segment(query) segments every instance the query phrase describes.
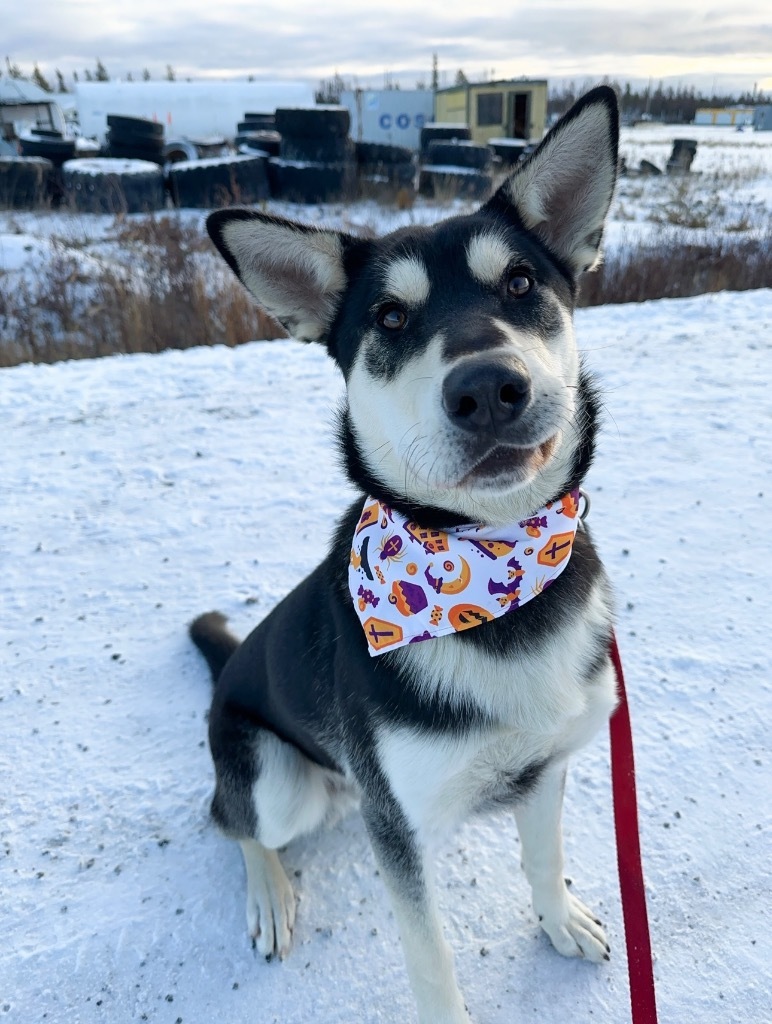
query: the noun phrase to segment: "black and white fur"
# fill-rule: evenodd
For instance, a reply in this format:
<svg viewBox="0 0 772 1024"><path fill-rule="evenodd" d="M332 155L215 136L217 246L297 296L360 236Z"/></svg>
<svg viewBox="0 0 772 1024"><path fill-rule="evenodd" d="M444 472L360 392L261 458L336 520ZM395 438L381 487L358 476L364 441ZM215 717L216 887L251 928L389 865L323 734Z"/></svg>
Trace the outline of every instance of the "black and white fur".
<svg viewBox="0 0 772 1024"><path fill-rule="evenodd" d="M433 839L475 812L511 806L521 835L522 859L539 921L560 953L600 961L609 957L601 922L564 885L561 810L566 760L606 722L617 699L608 650L612 618L609 585L586 529L579 529L569 566L547 591L521 608L484 626L371 657L346 584L351 542L363 498L343 515L327 558L239 644L217 612L203 615L191 627L191 635L208 660L216 683L210 719L210 743L218 777L211 811L224 832L240 842L247 868L247 924L260 953L285 957L291 944L296 898L275 851L358 800L380 869L391 895L421 1024L462 1024L469 1021L432 893L427 853ZM582 98L480 210L428 227L403 228L375 241L307 227L248 210L224 210L209 217L209 232L221 253L261 305L297 338L324 343L346 377L347 400L339 431L347 469L355 484L423 525L504 524L523 519L582 481L593 455L598 399L577 355L572 320L579 277L598 264L603 226L615 185L618 135L616 102L612 90L601 86Z"/></svg>

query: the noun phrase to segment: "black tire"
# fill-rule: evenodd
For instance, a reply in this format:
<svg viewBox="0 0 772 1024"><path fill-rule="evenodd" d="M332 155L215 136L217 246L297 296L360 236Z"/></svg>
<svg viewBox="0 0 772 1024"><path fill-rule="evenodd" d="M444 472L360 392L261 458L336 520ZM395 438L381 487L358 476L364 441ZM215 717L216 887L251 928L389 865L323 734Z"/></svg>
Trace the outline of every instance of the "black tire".
<svg viewBox="0 0 772 1024"><path fill-rule="evenodd" d="M354 146L349 138L337 136L324 137L312 136L307 138L291 137L281 135L280 157L287 161L333 164L347 163L354 160Z"/></svg>
<svg viewBox="0 0 772 1024"><path fill-rule="evenodd" d="M114 134L120 135L126 133L153 138L162 138L164 134L164 127L162 123L143 118L112 114L107 114L107 124Z"/></svg>
<svg viewBox="0 0 772 1024"><path fill-rule="evenodd" d="M650 161L642 159L639 164L639 174L646 176L659 176L663 173L661 169Z"/></svg>
<svg viewBox="0 0 772 1024"><path fill-rule="evenodd" d="M420 149L423 154L431 141L447 141L455 139L462 141L471 141L471 131L469 125L461 123L456 124L434 123L422 126L420 137Z"/></svg>
<svg viewBox="0 0 772 1024"><path fill-rule="evenodd" d="M358 182L358 198L365 200L374 200L379 202L403 204L410 207L415 196L415 176L411 169L411 175L401 180L397 175L390 176L381 174L361 174L361 167Z"/></svg>
<svg viewBox="0 0 772 1024"><path fill-rule="evenodd" d="M334 137L347 137L350 125L350 114L346 107L319 106L306 108L280 108L276 110L275 119L276 130L282 135L296 139Z"/></svg>
<svg viewBox="0 0 772 1024"><path fill-rule="evenodd" d="M245 113L243 121L238 123L237 128L239 132L245 131L266 130L270 131L275 130L275 115L266 113Z"/></svg>
<svg viewBox="0 0 772 1024"><path fill-rule="evenodd" d="M153 150L157 152L162 152L165 146L165 141L163 136L150 136L140 133L110 129L106 134L108 145L116 143L124 147L134 147L146 150Z"/></svg>
<svg viewBox="0 0 772 1024"><path fill-rule="evenodd" d="M116 160L108 158L69 161L61 168L65 202L71 209L84 212L119 214L152 212L162 209L165 205L164 175L160 168L149 162Z"/></svg>
<svg viewBox="0 0 772 1024"><path fill-rule="evenodd" d="M155 163L160 166L165 163L165 146L143 146L136 144L126 144L110 139L105 155L116 159L131 160L138 160Z"/></svg>
<svg viewBox="0 0 772 1024"><path fill-rule="evenodd" d="M517 139L495 139L488 142L488 146L499 159L504 167L508 167L516 165L522 158L527 148L528 144L525 140Z"/></svg>
<svg viewBox="0 0 772 1024"><path fill-rule="evenodd" d="M278 132L266 130L253 130L255 131L241 132L236 136L234 141L237 148L243 145L248 146L254 150L259 150L267 153L272 156L280 156L281 137Z"/></svg>
<svg viewBox="0 0 772 1024"><path fill-rule="evenodd" d="M413 187L415 178L415 165L411 162L407 163L391 164L386 163L376 164L358 164L358 172L360 181L376 182L381 181L397 187Z"/></svg>
<svg viewBox="0 0 772 1024"><path fill-rule="evenodd" d="M50 183L55 172L52 162L40 157L0 157L0 208L15 210L32 210L46 206L49 200Z"/></svg>
<svg viewBox="0 0 772 1024"><path fill-rule="evenodd" d="M288 162L281 159L270 159L270 173L273 196L295 203L312 204L323 202L332 202L352 197L356 190L356 165L352 162L340 164L332 164Z"/></svg>
<svg viewBox="0 0 772 1024"><path fill-rule="evenodd" d="M428 145L424 161L432 166L445 165L483 170L491 166L492 154L488 147L465 141L453 141L431 140Z"/></svg>
<svg viewBox="0 0 772 1024"><path fill-rule="evenodd" d="M419 191L421 195L440 200L446 200L455 198L478 199L488 198L492 190L493 178L491 173L460 167L443 166L439 167L422 166L419 175Z"/></svg>
<svg viewBox="0 0 772 1024"><path fill-rule="evenodd" d="M22 136L20 140L21 155L27 157L41 157L50 161L55 167L59 167L65 162L74 158L76 151L76 145L73 139L45 137L36 137Z"/></svg>
<svg viewBox="0 0 772 1024"><path fill-rule="evenodd" d="M257 203L268 198L270 194L267 172L267 157L251 155L175 163L169 170L169 188L175 206L187 208L214 209L232 205Z"/></svg>
<svg viewBox="0 0 772 1024"><path fill-rule="evenodd" d="M186 139L180 139L167 142L164 147L163 152L164 163L177 163L185 161L194 160L199 158L198 150L194 144Z"/></svg>
<svg viewBox="0 0 772 1024"><path fill-rule="evenodd" d="M393 145L375 143L357 142L355 148L357 163L363 166L374 166L394 164L405 164L412 163L413 157L413 151L407 148Z"/></svg>
<svg viewBox="0 0 772 1024"><path fill-rule="evenodd" d="M698 144L696 140L679 138L673 140L672 151L666 166L667 173L687 173L690 169L696 153Z"/></svg>

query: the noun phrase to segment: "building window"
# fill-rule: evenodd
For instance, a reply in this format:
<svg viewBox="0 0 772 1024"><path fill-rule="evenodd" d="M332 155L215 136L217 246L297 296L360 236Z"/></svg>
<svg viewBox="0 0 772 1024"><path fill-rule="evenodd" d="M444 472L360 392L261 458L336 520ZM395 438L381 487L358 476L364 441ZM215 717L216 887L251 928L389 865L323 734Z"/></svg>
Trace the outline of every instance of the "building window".
<svg viewBox="0 0 772 1024"><path fill-rule="evenodd" d="M499 125L503 125L503 92L483 94L477 95L477 125L481 127Z"/></svg>

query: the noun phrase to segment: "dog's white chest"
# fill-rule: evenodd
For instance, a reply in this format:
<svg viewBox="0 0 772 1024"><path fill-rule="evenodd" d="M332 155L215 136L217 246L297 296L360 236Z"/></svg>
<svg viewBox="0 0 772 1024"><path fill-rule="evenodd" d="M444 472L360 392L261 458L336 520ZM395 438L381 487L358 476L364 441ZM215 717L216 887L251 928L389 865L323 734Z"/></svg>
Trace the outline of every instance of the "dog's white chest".
<svg viewBox="0 0 772 1024"><path fill-rule="evenodd" d="M477 809L515 798L527 787L529 773L549 759L564 756L586 744L607 719L616 701L613 672L609 663L588 683L584 679L598 624L609 617L606 588L600 585L590 605L591 610L537 654L508 659L489 655L453 636L403 649L403 664L419 690L427 694L441 694L452 702L476 704L497 725L463 732L426 730L404 727L383 727L378 736L378 754L393 791L413 827L427 834L455 825Z"/></svg>

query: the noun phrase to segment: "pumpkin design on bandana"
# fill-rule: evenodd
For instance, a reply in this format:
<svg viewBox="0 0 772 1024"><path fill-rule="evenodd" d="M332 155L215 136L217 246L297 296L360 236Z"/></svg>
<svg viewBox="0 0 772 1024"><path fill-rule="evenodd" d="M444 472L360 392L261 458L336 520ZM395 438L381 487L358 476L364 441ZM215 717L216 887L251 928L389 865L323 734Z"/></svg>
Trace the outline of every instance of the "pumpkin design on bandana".
<svg viewBox="0 0 772 1024"><path fill-rule="evenodd" d="M579 493L578 489L534 512L533 516L504 528L469 525L442 530L425 528L372 498L367 498L353 538L349 571L349 583L356 613L360 619L371 656L414 642L422 642L473 628L512 612L544 592L568 564L579 520Z"/></svg>

